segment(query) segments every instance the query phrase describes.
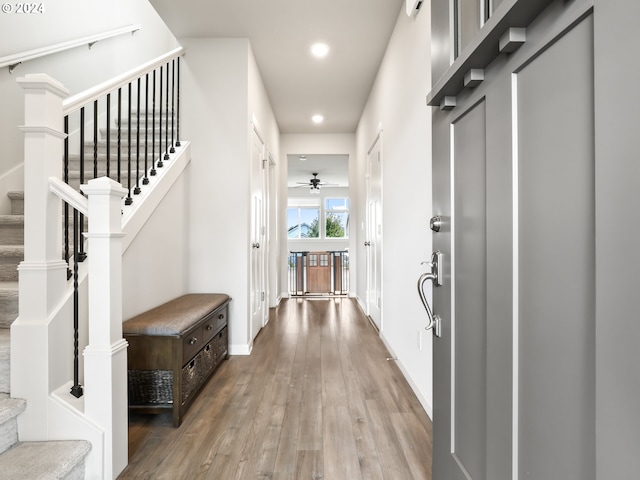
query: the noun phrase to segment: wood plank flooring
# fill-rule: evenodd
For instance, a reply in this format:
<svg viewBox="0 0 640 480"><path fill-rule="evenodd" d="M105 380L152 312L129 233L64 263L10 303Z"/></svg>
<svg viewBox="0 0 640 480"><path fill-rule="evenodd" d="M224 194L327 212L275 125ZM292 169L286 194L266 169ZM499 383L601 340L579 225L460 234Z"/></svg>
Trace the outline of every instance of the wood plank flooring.
<svg viewBox="0 0 640 480"><path fill-rule="evenodd" d="M431 480L432 424L394 362L386 360L389 354L374 329L353 300L345 298L287 299L270 312L270 321L257 336L251 356L233 356L224 362L201 392L187 413L180 428L172 428L171 413L159 415L131 415L129 427L129 465L117 479L192 479L349 480Z"/></svg>

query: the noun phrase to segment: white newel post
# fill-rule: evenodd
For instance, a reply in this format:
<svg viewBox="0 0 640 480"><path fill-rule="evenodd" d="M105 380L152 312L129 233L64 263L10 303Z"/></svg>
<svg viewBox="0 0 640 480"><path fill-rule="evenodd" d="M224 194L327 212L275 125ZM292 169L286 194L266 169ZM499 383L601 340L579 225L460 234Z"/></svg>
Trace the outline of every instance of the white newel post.
<svg viewBox="0 0 640 480"><path fill-rule="evenodd" d="M50 318L52 313L60 303L67 286L66 272L67 265L61 258L62 244L61 202L49 189L48 180L50 176L60 176L63 153L63 100L70 92L60 83L45 74L26 75L16 81L25 90L25 124L19 128L24 132L24 195L25 231L24 260L19 266L19 317L11 326L11 396L27 399L28 410L19 417L20 440L47 439L47 400L50 391L58 385L50 385L50 344L55 341L56 333L51 331Z"/></svg>
<svg viewBox="0 0 640 480"><path fill-rule="evenodd" d="M104 479L115 479L128 463L127 344L122 335L122 253L121 200L128 192L118 183L106 177L91 180L80 188L88 197L89 221L88 241L89 281L88 291L89 301L89 343L84 352L85 380L85 415L103 428L105 433Z"/></svg>

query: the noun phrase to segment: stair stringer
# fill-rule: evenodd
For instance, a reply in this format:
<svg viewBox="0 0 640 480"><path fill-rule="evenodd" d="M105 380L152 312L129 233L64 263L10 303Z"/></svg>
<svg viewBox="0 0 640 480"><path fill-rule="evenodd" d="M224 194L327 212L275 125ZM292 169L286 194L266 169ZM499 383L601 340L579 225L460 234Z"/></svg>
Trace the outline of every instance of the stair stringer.
<svg viewBox="0 0 640 480"><path fill-rule="evenodd" d="M91 449L85 460L85 480L101 480L105 479L104 473L106 469L104 451L109 447L105 443L106 434L103 429L84 414L84 398L77 399L69 393L73 383L71 381L51 393L48 400L48 429L50 437L59 440L71 440L82 439L91 442Z"/></svg>

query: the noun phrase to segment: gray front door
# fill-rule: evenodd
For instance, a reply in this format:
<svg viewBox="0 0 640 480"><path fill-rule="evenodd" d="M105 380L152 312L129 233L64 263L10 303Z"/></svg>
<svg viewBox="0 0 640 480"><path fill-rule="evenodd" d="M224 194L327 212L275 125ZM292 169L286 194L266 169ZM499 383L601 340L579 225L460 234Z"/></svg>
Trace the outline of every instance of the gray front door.
<svg viewBox="0 0 640 480"><path fill-rule="evenodd" d="M595 479L595 444L594 440L595 342L595 233L593 57L593 18L580 0L572 2L555 1L527 25L527 42L513 53L499 54L484 68L484 83L458 92L453 110L433 109L433 213L442 217L445 225L433 237L434 248L444 253L444 284L433 289L434 312L442 319L442 337L434 339L434 426L433 479L442 480L560 479L585 480Z"/></svg>

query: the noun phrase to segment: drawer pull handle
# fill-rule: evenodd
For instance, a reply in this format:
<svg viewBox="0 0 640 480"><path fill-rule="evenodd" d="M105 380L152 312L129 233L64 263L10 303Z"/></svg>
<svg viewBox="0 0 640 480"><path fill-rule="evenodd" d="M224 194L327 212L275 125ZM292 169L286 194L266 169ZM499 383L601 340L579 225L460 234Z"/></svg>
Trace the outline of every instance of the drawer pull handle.
<svg viewBox="0 0 640 480"><path fill-rule="evenodd" d="M219 314L218 319L222 320L225 317L224 314Z"/></svg>
<svg viewBox="0 0 640 480"><path fill-rule="evenodd" d="M189 341L189 345L193 345L196 344L197 341L197 337L192 337Z"/></svg>
<svg viewBox="0 0 640 480"><path fill-rule="evenodd" d="M208 324L206 327L206 330L209 331L213 329L214 328L212 324Z"/></svg>

